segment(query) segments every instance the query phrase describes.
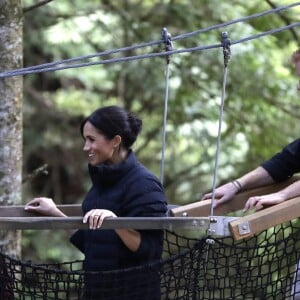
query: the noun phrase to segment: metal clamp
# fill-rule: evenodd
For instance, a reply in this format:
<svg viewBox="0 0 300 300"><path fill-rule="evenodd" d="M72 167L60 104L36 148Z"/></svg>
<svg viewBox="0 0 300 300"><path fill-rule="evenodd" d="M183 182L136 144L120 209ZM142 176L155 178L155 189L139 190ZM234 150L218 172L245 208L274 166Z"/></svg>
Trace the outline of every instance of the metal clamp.
<svg viewBox="0 0 300 300"><path fill-rule="evenodd" d="M172 40L171 39L171 35L168 31L167 28L163 28L162 31L162 38L165 45L165 51L168 52L173 50ZM166 56L167 64L169 64L170 60L170 55L168 55Z"/></svg>
<svg viewBox="0 0 300 300"><path fill-rule="evenodd" d="M229 223L234 220L239 219L238 217L217 216L210 216L210 226L208 230L208 234L210 235L227 236L231 236L231 233L229 229Z"/></svg>
<svg viewBox="0 0 300 300"><path fill-rule="evenodd" d="M222 32L221 35L221 41L223 49L224 63L225 67L227 67L229 61L231 56L231 51L230 49L231 41L228 36L228 33L226 32Z"/></svg>

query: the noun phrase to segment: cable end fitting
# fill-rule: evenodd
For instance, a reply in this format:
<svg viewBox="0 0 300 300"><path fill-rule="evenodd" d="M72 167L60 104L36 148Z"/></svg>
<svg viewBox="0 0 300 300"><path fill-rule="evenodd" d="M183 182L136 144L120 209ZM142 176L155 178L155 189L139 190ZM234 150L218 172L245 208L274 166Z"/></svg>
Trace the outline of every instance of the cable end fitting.
<svg viewBox="0 0 300 300"><path fill-rule="evenodd" d="M230 50L231 41L228 36L228 33L226 32L222 32L221 35L221 43L223 48L224 64L226 68L227 66L229 61L231 57L231 48Z"/></svg>
<svg viewBox="0 0 300 300"><path fill-rule="evenodd" d="M171 35L168 31L167 28L163 28L162 31L162 39L165 45L165 51L168 52L173 50L173 47L171 39ZM170 61L170 55L167 55L166 57L167 61L168 65Z"/></svg>

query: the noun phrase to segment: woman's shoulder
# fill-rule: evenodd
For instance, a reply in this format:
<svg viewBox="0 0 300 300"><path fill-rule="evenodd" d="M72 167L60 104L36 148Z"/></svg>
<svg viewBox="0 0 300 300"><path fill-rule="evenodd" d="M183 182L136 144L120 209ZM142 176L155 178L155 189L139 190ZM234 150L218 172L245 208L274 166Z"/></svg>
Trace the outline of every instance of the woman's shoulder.
<svg viewBox="0 0 300 300"><path fill-rule="evenodd" d="M149 169L139 162L137 162L133 171L134 175L134 178L135 176L137 180L142 181L155 181L159 182L159 180L157 176L151 171Z"/></svg>

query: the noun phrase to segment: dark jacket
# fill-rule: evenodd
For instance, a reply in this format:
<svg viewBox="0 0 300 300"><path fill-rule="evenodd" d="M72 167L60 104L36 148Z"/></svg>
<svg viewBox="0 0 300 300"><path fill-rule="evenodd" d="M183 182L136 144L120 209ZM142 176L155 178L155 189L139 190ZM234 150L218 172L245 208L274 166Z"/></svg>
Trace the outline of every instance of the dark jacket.
<svg viewBox="0 0 300 300"><path fill-rule="evenodd" d="M161 217L166 215L167 208L167 204L163 189L158 179L136 160L134 153L130 152L127 159L123 163L116 165L103 164L96 166L89 165L89 171L92 182L92 186L82 204L83 214L92 209L105 209L113 211L118 217ZM143 264L150 261L160 259L163 247L163 230L146 230L140 231L141 235L141 244L138 250L135 252L130 251L123 243L114 230L78 230L71 238L71 242L81 250L85 254L84 270L89 271L101 271L119 269Z"/></svg>
<svg viewBox="0 0 300 300"><path fill-rule="evenodd" d="M261 165L270 175L275 181L279 182L287 179L292 176L296 173L300 172L300 139L296 139L296 140L284 147L281 152L277 153L270 159L266 161Z"/></svg>

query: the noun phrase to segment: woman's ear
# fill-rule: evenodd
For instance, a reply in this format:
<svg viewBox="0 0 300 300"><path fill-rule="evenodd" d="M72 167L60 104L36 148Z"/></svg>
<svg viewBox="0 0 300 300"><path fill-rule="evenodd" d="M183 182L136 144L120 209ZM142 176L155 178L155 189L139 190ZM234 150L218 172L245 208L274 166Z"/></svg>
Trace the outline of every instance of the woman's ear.
<svg viewBox="0 0 300 300"><path fill-rule="evenodd" d="M120 135L115 135L112 141L113 143L115 148L119 148L120 145L122 141L122 139Z"/></svg>

